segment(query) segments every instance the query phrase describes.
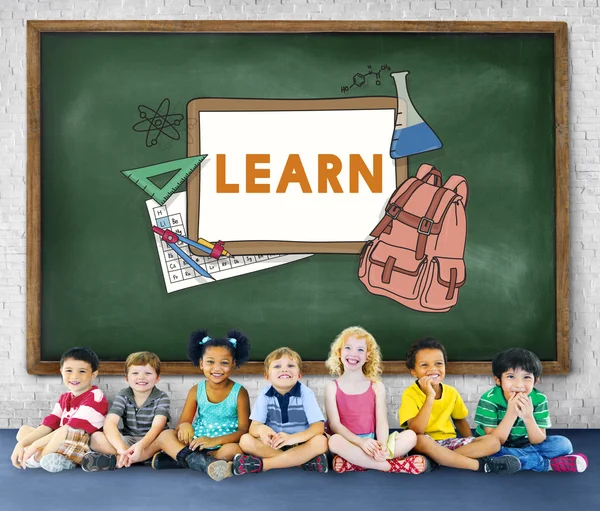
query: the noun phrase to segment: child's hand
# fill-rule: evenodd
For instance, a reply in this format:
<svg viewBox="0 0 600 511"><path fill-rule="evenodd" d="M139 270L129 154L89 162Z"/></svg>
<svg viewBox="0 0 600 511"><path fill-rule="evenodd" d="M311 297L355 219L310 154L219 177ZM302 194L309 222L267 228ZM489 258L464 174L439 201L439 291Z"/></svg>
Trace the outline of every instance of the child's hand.
<svg viewBox="0 0 600 511"><path fill-rule="evenodd" d="M127 461L125 466L129 466L133 463L139 462L143 452L143 447L141 443L137 441L137 443L127 449L126 453Z"/></svg>
<svg viewBox="0 0 600 511"><path fill-rule="evenodd" d="M25 448L22 444L18 443L17 443L11 455L11 461L14 467L19 468L20 470L22 461Z"/></svg>
<svg viewBox="0 0 600 511"><path fill-rule="evenodd" d="M260 430L260 434L259 436L261 441L266 445L271 446L272 439L276 436L275 432L271 428L267 426L263 426Z"/></svg>
<svg viewBox="0 0 600 511"><path fill-rule="evenodd" d="M388 453L389 455L387 448L380 446L380 448L379 449L375 451L375 455L373 457L375 461L386 461L388 458Z"/></svg>
<svg viewBox="0 0 600 511"><path fill-rule="evenodd" d="M361 449L369 456L375 458L376 452L381 450L381 446L377 440L370 438L363 438L360 445Z"/></svg>
<svg viewBox="0 0 600 511"><path fill-rule="evenodd" d="M192 450L198 449L205 449L215 447L219 444L215 440L215 439L203 436L204 437L199 437L191 441L189 445Z"/></svg>
<svg viewBox="0 0 600 511"><path fill-rule="evenodd" d="M128 447L126 448L117 448L117 457L116 468L128 467L131 464L128 457Z"/></svg>
<svg viewBox="0 0 600 511"><path fill-rule="evenodd" d="M177 437L180 442L186 445L190 444L192 442L194 435L194 430L193 426L189 423L183 423L179 425L177 433Z"/></svg>
<svg viewBox="0 0 600 511"><path fill-rule="evenodd" d="M428 376L424 376L418 380L419 387L423 390L427 397L431 397L435 398L436 392L432 385L433 380L432 378Z"/></svg>
<svg viewBox="0 0 600 511"><path fill-rule="evenodd" d="M507 402L507 413L518 416L518 411L517 407L518 403L518 397L520 393L516 392L512 393L512 394Z"/></svg>
<svg viewBox="0 0 600 511"><path fill-rule="evenodd" d="M271 440L270 446L275 449L280 449L281 447L293 445L296 443L293 435L283 432L279 432L274 435Z"/></svg>
<svg viewBox="0 0 600 511"><path fill-rule="evenodd" d="M522 420L529 419L533 417L533 407L531 399L523 393L519 393L519 394L516 398L517 403L516 406L517 414Z"/></svg>
<svg viewBox="0 0 600 511"><path fill-rule="evenodd" d="M26 461L31 457L38 453L38 449L35 445L35 443L34 443L29 446L25 448L21 459L21 468L25 469L26 467Z"/></svg>

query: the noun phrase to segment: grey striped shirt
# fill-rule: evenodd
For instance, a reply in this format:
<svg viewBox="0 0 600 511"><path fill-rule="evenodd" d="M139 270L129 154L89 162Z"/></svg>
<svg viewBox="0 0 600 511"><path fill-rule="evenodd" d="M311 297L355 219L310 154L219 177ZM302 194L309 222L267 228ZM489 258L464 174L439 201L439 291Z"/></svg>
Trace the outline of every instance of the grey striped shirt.
<svg viewBox="0 0 600 511"><path fill-rule="evenodd" d="M143 436L150 430L154 417L160 415L167 417L167 425L170 418L170 399L167 394L155 387L141 407L137 407L134 394L131 388L127 387L119 392L116 396L108 412L110 414L115 414L122 418L123 424L122 435Z"/></svg>

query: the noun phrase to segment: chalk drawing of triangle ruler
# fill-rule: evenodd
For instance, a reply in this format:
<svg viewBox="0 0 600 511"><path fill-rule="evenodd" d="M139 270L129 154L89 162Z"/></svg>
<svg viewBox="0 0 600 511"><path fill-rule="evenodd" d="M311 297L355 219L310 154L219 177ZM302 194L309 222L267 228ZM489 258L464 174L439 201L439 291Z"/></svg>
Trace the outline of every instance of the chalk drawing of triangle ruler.
<svg viewBox="0 0 600 511"><path fill-rule="evenodd" d="M120 171L129 179L162 206L169 198L200 164L206 158L206 154L174 160L139 168ZM149 178L169 173L175 171L177 171L163 187L159 187L152 182Z"/></svg>

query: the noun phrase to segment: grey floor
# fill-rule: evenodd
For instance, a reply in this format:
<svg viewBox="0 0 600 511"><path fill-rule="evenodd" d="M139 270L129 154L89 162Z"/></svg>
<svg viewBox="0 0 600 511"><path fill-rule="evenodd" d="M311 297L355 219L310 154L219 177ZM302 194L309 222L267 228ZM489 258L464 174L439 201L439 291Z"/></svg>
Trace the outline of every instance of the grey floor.
<svg viewBox="0 0 600 511"><path fill-rule="evenodd" d="M86 473L78 469L52 474L40 469L17 470L10 464L10 454L14 446L15 430L0 430L0 508L4 511L20 510L61 511L72 509L145 511L149 510L238 511L295 511L362 510L367 511L417 508L451 511L505 511L509 506L519 510L569 511L600 508L600 430L583 430L553 431L566 435L572 440L575 450L586 454L590 462L588 470L581 474L536 473L522 472L512 476L500 476L448 469L443 469L419 476L379 473L371 471L365 473L323 474L306 473L299 469L280 470L252 476L234 477L216 484L203 474L185 470L155 471L149 468L138 466L113 472Z"/></svg>

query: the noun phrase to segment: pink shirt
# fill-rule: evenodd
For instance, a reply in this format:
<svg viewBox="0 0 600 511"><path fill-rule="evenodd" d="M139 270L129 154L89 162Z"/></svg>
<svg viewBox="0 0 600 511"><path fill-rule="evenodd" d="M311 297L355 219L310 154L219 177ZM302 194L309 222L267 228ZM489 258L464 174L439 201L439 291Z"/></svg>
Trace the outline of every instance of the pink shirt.
<svg viewBox="0 0 600 511"><path fill-rule="evenodd" d="M49 427L54 430L64 425L74 429L80 429L90 434L102 428L108 409L108 403L102 391L93 385L89 390L78 396L74 396L71 392L67 392L61 395L51 414L44 418L41 424Z"/></svg>
<svg viewBox="0 0 600 511"><path fill-rule="evenodd" d="M376 396L371 383L365 393L353 395L344 393L339 386L337 380L335 380L336 388L336 401L341 424L347 428L356 435L365 435L375 433L376 401Z"/></svg>

